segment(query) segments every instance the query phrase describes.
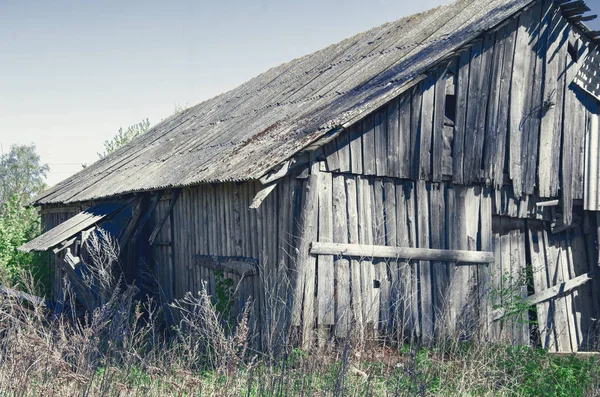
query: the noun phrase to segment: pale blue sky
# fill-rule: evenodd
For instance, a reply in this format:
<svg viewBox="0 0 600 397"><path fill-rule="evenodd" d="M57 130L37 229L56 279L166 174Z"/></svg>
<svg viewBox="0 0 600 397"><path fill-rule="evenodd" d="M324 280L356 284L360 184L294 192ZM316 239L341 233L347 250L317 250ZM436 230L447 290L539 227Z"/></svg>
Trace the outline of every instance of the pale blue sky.
<svg viewBox="0 0 600 397"><path fill-rule="evenodd" d="M0 0L0 142L5 152L12 143L35 143L42 158L52 168L47 183L53 184L82 168L81 164L95 161L104 141L111 138L121 126L125 127L148 117L153 124L168 116L177 104L190 106L233 88L269 68L314 51L385 22L450 2L446 0L424 0L407 2L398 0L316 0L200 1L196 0L162 1L59 0L55 1ZM593 10L600 12L600 0L587 1Z"/></svg>

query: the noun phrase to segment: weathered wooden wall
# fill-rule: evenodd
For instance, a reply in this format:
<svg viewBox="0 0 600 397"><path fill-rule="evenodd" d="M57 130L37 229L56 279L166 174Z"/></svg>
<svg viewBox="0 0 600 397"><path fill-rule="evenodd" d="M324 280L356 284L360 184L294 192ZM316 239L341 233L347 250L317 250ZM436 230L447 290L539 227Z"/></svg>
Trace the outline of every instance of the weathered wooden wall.
<svg viewBox="0 0 600 397"><path fill-rule="evenodd" d="M438 182L449 180L458 185L484 184L499 189L506 184L512 185L515 197L561 198L565 206L564 217L569 222L573 200L582 199L584 191L584 151L586 131L590 128L592 116L599 111L595 100L572 83L590 44L566 20L550 1L541 1L497 30L485 34L441 68L433 71L413 90L392 101L347 130L326 147L328 169L339 172Z"/></svg>
<svg viewBox="0 0 600 397"><path fill-rule="evenodd" d="M71 205L67 206L48 206L40 210L42 230L43 232L47 231L64 222L79 213L82 209L82 205ZM57 261L63 261L55 255L49 255L49 262L48 264L53 274L52 287L53 298L56 300L62 299L63 282L64 274L62 270L62 266L57 266Z"/></svg>
<svg viewBox="0 0 600 397"><path fill-rule="evenodd" d="M194 262L194 255L208 255L222 257L249 258L259 260L258 275L241 277L233 273L225 273L223 277L231 279L236 290L235 312L240 312L246 299L252 297L255 313L259 315L261 324L266 324L281 331L285 322L289 319L290 295L290 280L294 267L292 262L295 244L293 237L300 206L301 181L291 177L283 180L258 209L249 209L251 202L263 185L257 182L205 185L183 189L169 217L152 246L152 270L156 277L155 292L165 303L183 297L188 290L196 294L205 282L209 293L214 295L216 286L215 271ZM150 231L166 215L170 205L170 197L166 196L159 202L149 226Z"/></svg>
<svg viewBox="0 0 600 397"><path fill-rule="evenodd" d="M314 257L299 258L299 262L305 264L304 273L300 275L296 291L298 304L293 307L293 325L301 325L300 317L305 335L315 326L333 327L337 336L344 337L350 332L366 333L395 330L406 336L416 335L429 342L437 335L456 335L471 336L483 329L486 334L489 317L490 265L461 265L394 258L388 260L368 258L356 259L325 255ZM478 187L464 187L443 183L405 180L323 172L317 164L313 168L305 189L313 194L307 201L302 218L304 229L301 233L304 244L300 243L301 256L309 241L426 248L491 251L492 203L491 189Z"/></svg>

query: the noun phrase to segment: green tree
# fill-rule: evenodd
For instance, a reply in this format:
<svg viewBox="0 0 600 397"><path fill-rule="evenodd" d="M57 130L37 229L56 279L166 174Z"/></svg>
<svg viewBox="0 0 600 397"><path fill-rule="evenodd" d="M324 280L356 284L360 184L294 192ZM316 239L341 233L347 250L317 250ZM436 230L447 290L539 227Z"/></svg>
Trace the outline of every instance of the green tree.
<svg viewBox="0 0 600 397"><path fill-rule="evenodd" d="M0 274L5 281L8 279L12 284L16 284L23 271L32 273L36 281L46 289L49 284L49 269L41 254L26 254L16 251L19 246L41 234L41 224L40 217L36 208L25 206L28 202L46 188L45 178L49 168L47 164L42 164L39 156L36 151L35 145L13 145L8 153L0 156Z"/></svg>
<svg viewBox="0 0 600 397"><path fill-rule="evenodd" d="M104 153L98 153L99 157L103 158L125 145L138 136L141 135L149 130L151 125L149 119L145 119L138 123L128 127L125 131L121 127L117 134L110 140L104 141Z"/></svg>
<svg viewBox="0 0 600 397"><path fill-rule="evenodd" d="M30 200L46 188L45 178L49 168L47 164L42 164L39 155L37 154L35 145L12 145L10 151L0 157L0 205L12 199L16 196L20 204L24 204Z"/></svg>
<svg viewBox="0 0 600 397"><path fill-rule="evenodd" d="M36 208L32 207L25 207L22 203L19 195L15 195L0 206L0 274L2 280L7 280L12 284L17 284L23 272L31 273L40 288L39 294L48 293L50 277L50 270L44 255L39 253L20 253L17 248L28 241L40 235L41 231L40 217Z"/></svg>

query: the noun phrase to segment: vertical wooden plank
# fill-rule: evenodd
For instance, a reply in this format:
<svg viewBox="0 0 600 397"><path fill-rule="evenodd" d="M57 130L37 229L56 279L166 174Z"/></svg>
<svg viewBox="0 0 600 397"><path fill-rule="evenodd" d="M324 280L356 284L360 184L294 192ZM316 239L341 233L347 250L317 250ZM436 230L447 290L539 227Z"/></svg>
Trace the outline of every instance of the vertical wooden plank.
<svg viewBox="0 0 600 397"><path fill-rule="evenodd" d="M520 55L514 57L510 103L510 141L509 164L509 173L513 183L514 192L517 197L521 197L523 190L525 161L527 154L526 138L529 134L532 87L533 83L534 61L534 55L530 46L531 40L530 31L534 31L531 26L534 22L534 9L540 9L537 5L519 15L519 23L515 47L515 53Z"/></svg>
<svg viewBox="0 0 600 397"><path fill-rule="evenodd" d="M399 258L397 275L398 279L394 300L395 304L394 317L394 323L400 342L413 335L415 326L413 321L412 296L412 274L410 262L405 258ZM397 181L395 186L396 190L396 233L395 238L398 247L414 247L416 244L411 245L410 239L414 237L414 233L411 237L407 206L408 196L411 192L405 186L403 182ZM411 183L406 182L407 186Z"/></svg>
<svg viewBox="0 0 600 397"><path fill-rule="evenodd" d="M518 19L512 18L508 23L506 29L507 35L504 39L504 52L501 75L501 82L499 98L500 98L498 113L497 128L497 137L494 167L494 175L495 177L494 184L498 190L502 188L504 181L504 171L506 152L508 132L511 86L515 53L515 46L516 40Z"/></svg>
<svg viewBox="0 0 600 397"><path fill-rule="evenodd" d="M420 137L420 156L419 179L430 180L432 175L431 168L432 140L434 116L435 96L435 85L436 81L435 74L430 73L424 81L424 87L422 107Z"/></svg>
<svg viewBox="0 0 600 397"><path fill-rule="evenodd" d="M381 319L383 332L389 334L393 325L393 321L396 310L397 299L398 279L398 261L394 258L390 258L387 264L386 274L390 277L382 287L380 307L381 307L382 317L387 317ZM385 238L385 245L394 247L397 246L397 228L396 205L396 193L394 181L391 179L384 179L384 204L385 226L386 233Z"/></svg>
<svg viewBox="0 0 600 397"><path fill-rule="evenodd" d="M411 149L411 105L412 99L410 91L400 96L398 107L398 126L397 131L399 135L398 142L397 162L398 168L397 177L402 178L410 178L411 174L411 158L412 154Z"/></svg>
<svg viewBox="0 0 600 397"><path fill-rule="evenodd" d="M444 134L444 124L446 100L446 69L439 69L436 75L434 111L433 133L432 152L432 169L431 173L433 182L441 182L443 174L444 142L443 136Z"/></svg>
<svg viewBox="0 0 600 397"><path fill-rule="evenodd" d="M350 127L349 133L350 145L350 167L352 172L356 174L362 174L363 170L362 147L362 123L358 123Z"/></svg>
<svg viewBox="0 0 600 397"><path fill-rule="evenodd" d="M327 170L331 172L339 171L340 166L339 165L339 160L337 144L337 139L334 140L324 145L324 149L326 156Z"/></svg>
<svg viewBox="0 0 600 397"><path fill-rule="evenodd" d="M544 111L543 92L543 85L540 83L545 80L545 76L544 71L548 29L549 25L548 16L551 5L547 2L540 2L532 9L534 16L533 25L535 29L530 34L530 44L533 54L533 83L531 101L528 118L527 156L524 161L525 165L524 192L529 195L534 193L535 189L538 164L538 148L540 140L540 134L541 120Z"/></svg>
<svg viewBox="0 0 600 397"><path fill-rule="evenodd" d="M561 352L571 352L571 344L568 324L568 320L566 315L567 309L565 297L559 296L552 300L553 308L552 312L553 316L551 323L556 339L556 351ZM544 229L544 239L546 251L549 281L550 286L558 285L564 281L562 270L562 250L560 246L560 242L555 240L554 236L546 229Z"/></svg>
<svg viewBox="0 0 600 397"><path fill-rule="evenodd" d="M545 24L549 23L549 31L547 37L545 61L543 101L547 104L543 107L539 148L539 160L538 173L539 193L541 197L557 197L559 188L559 174L560 150L556 150L560 142L562 119L563 98L565 81L564 70L564 64L566 59L567 33L567 22L562 16L559 8L550 6L545 12L543 18Z"/></svg>
<svg viewBox="0 0 600 397"><path fill-rule="evenodd" d="M420 82L412 91L411 106L411 128L410 132L411 136L411 147L410 151L411 157L411 175L412 179L419 179L421 156L420 157L421 143L421 119L423 96L423 90L424 82Z"/></svg>
<svg viewBox="0 0 600 397"><path fill-rule="evenodd" d="M337 139L338 154L339 164L339 171L343 173L350 172L352 168L351 166L350 147L349 136L352 129L351 129L342 133Z"/></svg>
<svg viewBox="0 0 600 397"><path fill-rule="evenodd" d="M387 106L385 106L375 112L375 124L374 128L375 140L375 149L376 175L381 176L388 176L388 137Z"/></svg>
<svg viewBox="0 0 600 397"><path fill-rule="evenodd" d="M350 298L350 265L349 260L340 256L335 258L334 269L335 267L335 295L336 299L335 314L335 332L336 336L344 338L349 336L350 328L351 311ZM333 177L332 193L333 197L333 242L348 243L348 219L345 176L341 175L337 175Z"/></svg>
<svg viewBox="0 0 600 397"><path fill-rule="evenodd" d="M422 336L422 325L420 315L421 308L419 298L420 276L420 261L412 261L410 264L410 304L413 329L414 334L417 338ZM406 202L406 207L409 241L410 247L419 247L419 235L420 231L417 230L418 224L417 199L417 189L413 181L404 183Z"/></svg>
<svg viewBox="0 0 600 397"><path fill-rule="evenodd" d="M447 267L445 263L435 261L431 263L432 281L432 289L433 315L435 327L435 335L441 336L443 331L446 311L447 297L446 293L447 289ZM436 183L431 185L430 198L430 222L431 248L438 249L445 249L445 235L446 231L445 222L445 185Z"/></svg>
<svg viewBox="0 0 600 397"><path fill-rule="evenodd" d="M349 132L350 146L350 150L351 172L358 174L362 174L363 172L362 135L362 123L358 123L350 127Z"/></svg>
<svg viewBox="0 0 600 397"><path fill-rule="evenodd" d="M518 259L519 271L522 276L520 284L520 295L522 299L526 299L528 295L527 278L526 268L527 264L526 259L526 237L524 225L524 221L521 220L519 224L518 245L519 243L519 255ZM527 346L530 344L529 319L528 310L526 309L521 311L519 329L521 344Z"/></svg>
<svg viewBox="0 0 600 397"><path fill-rule="evenodd" d="M567 293L571 300L569 307L569 313L571 328L571 339L573 342L573 347L574 351L578 351L583 344L583 330L581 329L582 321L582 314L587 312L585 308L586 305L581 305L580 302L584 301L581 287ZM573 228L564 232L564 238L566 250L566 261L567 265L564 270L566 280L570 280L578 276L576 267L580 267L575 262L575 258L580 259L573 248L580 248L583 252L583 264L587 261L585 254L585 247L578 246L573 236ZM580 227L576 227L578 230Z"/></svg>
<svg viewBox="0 0 600 397"><path fill-rule="evenodd" d="M404 148L401 148L399 125L399 100L397 98L389 102L387 106L387 175L396 177L400 177L400 163L404 160L400 157L400 153L404 154Z"/></svg>
<svg viewBox="0 0 600 397"><path fill-rule="evenodd" d="M307 348L311 346L313 338L313 330L315 318L314 313L315 274L316 258L309 254L310 243L316 240L318 231L318 209L319 187L321 179L318 173L314 172L310 175L303 189L302 212L300 220L297 263L298 269L297 281L295 286L292 313L292 324L297 325L302 324L302 344L303 348ZM313 165L313 171L315 170L315 166Z"/></svg>
<svg viewBox="0 0 600 397"><path fill-rule="evenodd" d="M369 206L367 210L371 215L370 221L371 229L371 237L372 244L376 244L381 241L385 231L380 228L384 226L383 217L381 183L381 178L374 178L369 180L369 189L368 193L370 197ZM369 308L369 319L370 327L369 332L373 332L371 336L376 337L379 323L380 307L380 286L381 282L379 277L381 272L381 258L372 258L372 266L370 266L370 274L372 293L372 301Z"/></svg>
<svg viewBox="0 0 600 397"><path fill-rule="evenodd" d="M362 150L363 172L364 175L376 175L376 160L375 137L375 118L373 114L369 114L362 122L362 127L364 132L362 136Z"/></svg>
<svg viewBox="0 0 600 397"><path fill-rule="evenodd" d="M491 340L490 332L492 325L492 304L490 296L492 282L491 277L492 265L488 264L481 264L477 266L479 308L481 320L480 323L482 328L480 333L482 341ZM483 251L493 251L492 211L491 188L483 188L481 193L480 216L480 233L481 245L480 249Z"/></svg>
<svg viewBox="0 0 600 397"><path fill-rule="evenodd" d="M467 188L465 200L466 240L466 249L472 251L479 250L480 238L480 209L482 188L478 186ZM467 282L463 287L465 293L464 298L464 307L467 309L465 313L466 325L465 329L467 336L472 337L476 330L477 325L479 322L478 316L477 297L476 291L478 290L477 267L481 265L470 265L465 266L467 275Z"/></svg>
<svg viewBox="0 0 600 397"><path fill-rule="evenodd" d="M483 61L484 55L484 43L481 41L476 41L471 48L471 53L469 83L468 94L467 111L463 169L463 180L464 184L470 184L475 181L478 177L480 166L476 161L478 148L477 143L482 140L478 136L484 132L478 128L481 117L485 118L485 103L483 100L484 89L483 85L484 79L488 71L484 69ZM481 112L484 116L479 116ZM490 36L486 35L486 38Z"/></svg>
<svg viewBox="0 0 600 397"><path fill-rule="evenodd" d="M469 94L469 90L470 52L470 48L461 53L459 60L458 73L458 83L456 88L457 108L453 146L453 182L457 184L464 184L463 163L464 165L465 138L467 127L467 106Z"/></svg>
<svg viewBox="0 0 600 397"><path fill-rule="evenodd" d="M531 221L527 221L528 231L528 238L533 280L534 292L537 293L549 288L548 283L545 256L545 248L543 242L543 234L542 230L543 226L542 222ZM548 326L549 301L537 303L536 309L538 324L538 331L540 336L540 340L542 348L550 350L550 339L551 333Z"/></svg>
<svg viewBox="0 0 600 397"><path fill-rule="evenodd" d="M570 351L574 352L578 351L578 335L573 315L574 310L573 299L573 293L571 292L564 295L565 305L565 309L564 314L566 321L564 332L567 333L570 340ZM559 245L560 249L560 267L559 271L561 272L562 282L568 281L571 277L569 266L569 248L567 238L567 231L554 235Z"/></svg>
<svg viewBox="0 0 600 397"><path fill-rule="evenodd" d="M371 211L372 205L371 199L372 183L368 178L362 178L357 181L358 185L359 225L359 240L361 244L373 244L372 219ZM373 283L374 277L373 262L373 258L361 258L360 268L361 274L361 284L363 311L363 323L366 329L373 329Z"/></svg>
<svg viewBox="0 0 600 397"><path fill-rule="evenodd" d="M375 330L379 329L386 333L386 326L389 320L389 281L387 269L387 260L378 259L375 263L375 278L379 283L379 288L376 288L377 298L375 303L377 307L375 322ZM386 245L386 238L387 232L386 228L387 224L385 220L384 183L381 178L376 178L373 185L374 191L374 204L373 208L375 212L374 217L376 221L376 226L374 230L374 243L377 245Z"/></svg>
<svg viewBox="0 0 600 397"><path fill-rule="evenodd" d="M334 278L333 259L333 255L320 255L318 259L317 294L318 315L317 320L318 325L333 325L335 321ZM330 173L320 172L319 207L318 241L323 242L333 242L333 227L332 176Z"/></svg>
<svg viewBox="0 0 600 397"><path fill-rule="evenodd" d="M573 162L574 134L572 129L575 124L577 107L576 103L576 99L568 86L565 88L564 117L562 140L561 173L561 186L560 186L562 210L562 220L565 225L569 225L572 223L573 193ZM567 66L567 82L572 81L568 79L574 76L572 70L574 68Z"/></svg>
<svg viewBox="0 0 600 397"><path fill-rule="evenodd" d="M477 109L476 126L477 132L475 136L474 145L473 165L471 169L471 181L480 181L482 172L483 150L485 138L486 123L488 115L488 109L490 101L491 82L492 76L492 71L494 56L494 46L496 39L496 32L489 32L484 37L481 67L480 81L479 85L481 88L479 95L479 105Z"/></svg>
<svg viewBox="0 0 600 397"><path fill-rule="evenodd" d="M483 164L486 184L491 185L495 178L494 161L497 149L497 138L499 126L498 122L500 99L500 90L502 83L502 73L504 58L504 46L506 41L507 31L507 26L501 28L496 32L491 69L491 80L487 114L487 124L485 129L484 158Z"/></svg>
<svg viewBox="0 0 600 397"><path fill-rule="evenodd" d="M431 273L431 263L428 261L420 261L419 268L419 282L422 336L423 343L430 345L433 341L434 322L432 280ZM419 248L430 248L429 229L429 188L424 181L417 182L417 218L418 244Z"/></svg>
<svg viewBox="0 0 600 397"><path fill-rule="evenodd" d="M351 286L352 322L359 334L363 331L363 319L361 283L361 263L356 259L351 259L350 263L351 269L351 278L350 280ZM352 244L360 244L359 233L359 217L357 201L357 190L355 176L345 177L348 218L348 241Z"/></svg>
<svg viewBox="0 0 600 397"><path fill-rule="evenodd" d="M491 265L490 274L490 304L492 309L496 309L501 307L501 296L500 292L501 288L502 272L502 254L501 237L502 233L501 222L502 218L498 216L492 216L492 241L495 259ZM501 331L501 321L495 321L491 323L489 331L490 339L494 341L500 341Z"/></svg>

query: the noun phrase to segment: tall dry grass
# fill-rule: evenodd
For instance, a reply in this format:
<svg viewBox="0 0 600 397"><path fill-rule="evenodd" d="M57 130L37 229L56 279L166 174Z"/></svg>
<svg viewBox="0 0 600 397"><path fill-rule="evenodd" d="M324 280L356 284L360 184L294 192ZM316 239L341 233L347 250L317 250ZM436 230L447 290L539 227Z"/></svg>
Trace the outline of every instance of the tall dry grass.
<svg viewBox="0 0 600 397"><path fill-rule="evenodd" d="M270 324L257 335L251 301L234 319L224 318L205 289L173 302L170 309L178 320L174 327L164 327L163 306L150 299L136 300L138 293L135 287L125 285L108 270L119 256L114 241L102 234L89 240L89 286L101 286L104 297L96 309L80 318L67 312L58 315L41 303L29 303L14 296L0 295L0 394L24 396L97 396L116 395L295 396L418 396L440 395L469 396L555 396L600 395L600 375L596 359L560 358L534 349L467 342L455 335L450 335L431 347L423 348L416 341L410 342L401 328L392 338L381 338L365 344L354 336L366 333L364 329L351 329L348 338L315 338L314 347L308 351L296 350L297 334L285 324L289 316L285 291L290 285L284 273L265 274L265 316ZM399 302L396 324L403 324L406 302ZM66 306L75 306L75 299L66 287ZM31 278L23 277L23 286L34 291Z"/></svg>

